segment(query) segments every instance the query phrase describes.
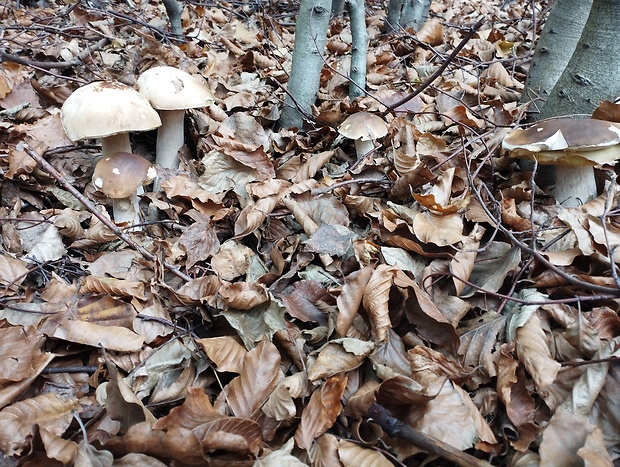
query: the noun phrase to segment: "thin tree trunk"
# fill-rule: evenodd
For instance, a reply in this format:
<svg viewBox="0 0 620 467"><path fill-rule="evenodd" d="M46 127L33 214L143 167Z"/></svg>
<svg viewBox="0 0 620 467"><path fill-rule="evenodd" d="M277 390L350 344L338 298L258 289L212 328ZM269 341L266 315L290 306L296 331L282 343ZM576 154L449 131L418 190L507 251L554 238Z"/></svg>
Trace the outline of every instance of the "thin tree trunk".
<svg viewBox="0 0 620 467"><path fill-rule="evenodd" d="M352 101L357 97L364 95L366 80L367 50L368 48L368 35L366 27L365 4L365 0L347 0L346 3L349 14L352 36L352 50L350 74L351 83L349 85L349 96Z"/></svg>
<svg viewBox="0 0 620 467"><path fill-rule="evenodd" d="M332 4L331 13L332 17L340 15L344 12L345 0L332 0Z"/></svg>
<svg viewBox="0 0 620 467"><path fill-rule="evenodd" d="M181 17L184 5L181 1L173 0L163 0L163 3L169 18L170 26L172 34L181 35L183 34L182 21Z"/></svg>
<svg viewBox="0 0 620 467"><path fill-rule="evenodd" d="M403 6L405 0L390 0L388 7L386 19L386 23L385 28L387 33L389 33L400 28L400 19Z"/></svg>
<svg viewBox="0 0 620 467"><path fill-rule="evenodd" d="M311 107L315 102L319 87L321 71L323 66L323 54L325 47L327 31L331 12L332 0L302 0L296 23L296 32L291 74L288 86L289 95L285 101L285 105L279 121L280 126L287 128L293 127L302 128L303 124L303 112L311 115ZM298 105L302 112L298 111Z"/></svg>
<svg viewBox="0 0 620 467"><path fill-rule="evenodd" d="M418 31L427 19L431 1L429 0L406 0L401 14L400 23L407 28L411 28L416 31Z"/></svg>

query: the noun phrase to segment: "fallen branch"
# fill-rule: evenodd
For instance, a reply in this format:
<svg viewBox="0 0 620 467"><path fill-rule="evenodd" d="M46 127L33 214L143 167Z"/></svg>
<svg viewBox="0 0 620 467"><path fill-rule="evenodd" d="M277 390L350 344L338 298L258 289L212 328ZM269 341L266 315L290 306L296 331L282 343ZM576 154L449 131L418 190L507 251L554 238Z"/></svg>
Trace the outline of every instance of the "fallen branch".
<svg viewBox="0 0 620 467"><path fill-rule="evenodd" d="M460 466L467 467L489 467L492 465L487 462L476 458L455 448L452 446L419 431L392 416L386 408L376 403L372 403L367 413L371 418L373 422L377 423L390 437L404 440L411 443L429 453L439 456Z"/></svg>

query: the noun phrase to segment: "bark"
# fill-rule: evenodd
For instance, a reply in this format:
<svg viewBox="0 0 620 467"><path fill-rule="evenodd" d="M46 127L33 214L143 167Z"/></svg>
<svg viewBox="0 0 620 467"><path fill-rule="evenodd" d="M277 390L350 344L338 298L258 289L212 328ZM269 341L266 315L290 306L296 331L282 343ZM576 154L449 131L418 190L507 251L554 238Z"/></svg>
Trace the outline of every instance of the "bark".
<svg viewBox="0 0 620 467"><path fill-rule="evenodd" d="M386 32L389 33L395 30L399 29L400 25L399 23L402 9L403 8L404 0L390 0L387 13L386 20Z"/></svg>
<svg viewBox="0 0 620 467"><path fill-rule="evenodd" d="M418 31L427 19L431 1L429 0L406 0L401 14L400 23L407 28L411 28L416 31Z"/></svg>
<svg viewBox="0 0 620 467"><path fill-rule="evenodd" d="M296 24L296 32L291 74L288 86L289 94L286 99L284 108L279 122L280 126L287 128L293 127L302 128L303 124L303 112L311 115L311 107L315 102L319 87L328 25L330 17L332 0L302 0ZM302 112L298 111L298 105Z"/></svg>
<svg viewBox="0 0 620 467"><path fill-rule="evenodd" d="M184 6L181 1L173 0L163 0L164 5L168 16L170 24L171 32L176 35L182 35L183 33L181 16Z"/></svg>
<svg viewBox="0 0 620 467"><path fill-rule="evenodd" d="M539 112L568 63L577 45L589 14L592 0L557 0L550 13L536 46L521 99L521 103L533 102L528 111L530 119L537 120Z"/></svg>
<svg viewBox="0 0 620 467"><path fill-rule="evenodd" d="M332 3L331 13L332 17L340 15L344 12L345 0L333 0Z"/></svg>
<svg viewBox="0 0 620 467"><path fill-rule="evenodd" d="M366 29L365 4L365 0L347 0L346 3L350 18L350 22L352 34L352 50L350 76L351 82L349 85L349 96L351 100L364 95L366 80L367 52L368 46L368 34Z"/></svg>
<svg viewBox="0 0 620 467"><path fill-rule="evenodd" d="M564 115L577 114L591 114L601 100L607 100L614 101L620 93L620 42L617 37L617 32L620 25L620 0L593 0L591 10L579 41L574 52L565 69L554 87L541 112L541 118Z"/></svg>

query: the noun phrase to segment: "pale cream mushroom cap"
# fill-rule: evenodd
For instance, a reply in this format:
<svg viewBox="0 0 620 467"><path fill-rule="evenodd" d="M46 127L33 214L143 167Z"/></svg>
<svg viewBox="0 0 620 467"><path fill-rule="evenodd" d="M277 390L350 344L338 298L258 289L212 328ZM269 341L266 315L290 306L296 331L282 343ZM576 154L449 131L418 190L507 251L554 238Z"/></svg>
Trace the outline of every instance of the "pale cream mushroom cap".
<svg viewBox="0 0 620 467"><path fill-rule="evenodd" d="M137 82L138 91L149 100L153 108L160 110L179 110L209 106L215 101L214 96L204 82L198 78L176 68L167 66L157 66L142 73Z"/></svg>
<svg viewBox="0 0 620 467"><path fill-rule="evenodd" d="M388 131L388 128L384 120L380 117L367 112L358 112L351 115L343 122L339 128L339 133L349 139L366 141L375 140L386 135Z"/></svg>
<svg viewBox="0 0 620 467"><path fill-rule="evenodd" d="M136 131L146 131L154 129L161 125L160 117L145 97L132 88L119 83L101 81L92 83L77 89L66 100L61 109L61 121L69 139L73 141L103 138L114 135Z"/></svg>
<svg viewBox="0 0 620 467"><path fill-rule="evenodd" d="M95 187L109 198L114 199L128 198L135 194L140 186L147 185L155 179L156 175L156 171L152 164L144 158L136 154L120 152L112 155L102 157L95 167L92 179Z"/></svg>

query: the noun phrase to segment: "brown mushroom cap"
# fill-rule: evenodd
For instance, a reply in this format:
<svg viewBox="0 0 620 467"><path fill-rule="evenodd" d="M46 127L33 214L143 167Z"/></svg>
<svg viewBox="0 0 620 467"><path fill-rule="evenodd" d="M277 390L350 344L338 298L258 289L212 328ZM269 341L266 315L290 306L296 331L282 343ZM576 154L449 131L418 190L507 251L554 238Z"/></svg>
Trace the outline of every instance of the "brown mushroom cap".
<svg viewBox="0 0 620 467"><path fill-rule="evenodd" d="M166 66L157 66L142 73L137 82L139 92L149 100L153 108L160 110L182 110L186 109L204 107L214 102L214 97L206 85L197 78L177 68Z"/></svg>
<svg viewBox="0 0 620 467"><path fill-rule="evenodd" d="M139 155L130 153L119 152L109 156L105 156L96 164L92 179L94 186L108 197L112 199L119 199L128 198L135 194L138 187L148 184L154 180L156 176L156 171L151 163Z"/></svg>
<svg viewBox="0 0 620 467"><path fill-rule="evenodd" d="M382 118L367 112L358 112L351 115L343 122L339 128L339 133L347 138L365 141L375 140L386 135L388 130L386 123Z"/></svg>
<svg viewBox="0 0 620 467"><path fill-rule="evenodd" d="M92 83L77 89L65 101L61 110L61 120L68 137L73 141L102 138L122 133L127 133L133 131L146 131L159 127L161 123L160 117L145 97L133 89L123 84L102 81Z"/></svg>
<svg viewBox="0 0 620 467"><path fill-rule="evenodd" d="M506 136L501 146L515 157L535 159L541 164L590 165L608 163L612 162L620 158L620 124L601 120L585 119L558 118L541 121L526 129L516 129Z"/></svg>

